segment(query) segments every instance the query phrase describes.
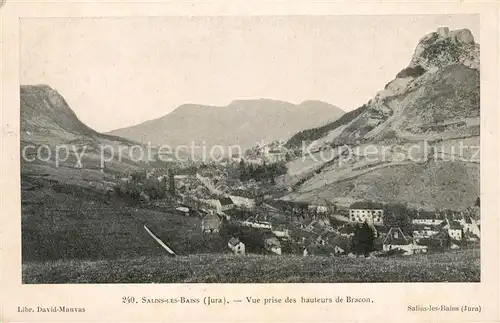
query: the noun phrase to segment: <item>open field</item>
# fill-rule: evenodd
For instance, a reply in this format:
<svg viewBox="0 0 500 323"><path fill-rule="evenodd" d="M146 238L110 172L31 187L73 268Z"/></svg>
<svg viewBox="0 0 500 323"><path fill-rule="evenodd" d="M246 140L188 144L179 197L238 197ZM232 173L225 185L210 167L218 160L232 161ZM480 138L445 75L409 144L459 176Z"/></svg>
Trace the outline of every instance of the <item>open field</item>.
<svg viewBox="0 0 500 323"><path fill-rule="evenodd" d="M478 249L467 249L436 254L383 258L348 258L312 256L307 257L287 255L279 256L264 256L256 255L236 256L228 254L203 254L174 257L160 256L110 260L89 261L81 260L63 260L44 262L24 262L23 267L23 284L40 283L328 283L369 282L480 282L480 253Z"/></svg>
<svg viewBox="0 0 500 323"><path fill-rule="evenodd" d="M218 235L203 235L201 231L201 218L184 217L165 210L162 212L115 203L107 204L103 193L75 186L65 185L39 178L23 177L22 204L22 262L80 259L112 259L131 258L143 256L152 257L163 255L165 250L148 235L143 226L147 225L149 229L178 254L204 253L225 251L227 248ZM30 185L36 189L26 190Z"/></svg>
<svg viewBox="0 0 500 323"><path fill-rule="evenodd" d="M301 186L299 190L288 195L289 199L305 202L316 202L336 197L332 202L339 202L341 197L347 197L351 199L346 205L358 200L364 200L383 201L387 203L405 202L414 207L432 210L437 209L464 209L474 203L479 191L479 165L470 163L443 161L432 161L424 164L417 164L398 165L388 164L373 170L368 170L356 177L339 180L339 173L333 168L325 171L312 178Z"/></svg>

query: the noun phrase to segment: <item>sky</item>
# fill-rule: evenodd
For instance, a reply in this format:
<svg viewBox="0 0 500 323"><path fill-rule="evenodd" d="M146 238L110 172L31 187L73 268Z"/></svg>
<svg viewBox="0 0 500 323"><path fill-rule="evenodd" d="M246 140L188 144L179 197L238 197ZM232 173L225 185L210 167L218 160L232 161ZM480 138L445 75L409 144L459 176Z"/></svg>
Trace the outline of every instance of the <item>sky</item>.
<svg viewBox="0 0 500 323"><path fill-rule="evenodd" d="M383 16L252 16L184 17L104 18L23 18L20 25L20 76L21 84L47 84L62 94L80 120L96 130L103 132L136 124L166 115L182 104L226 105L233 100L267 98L299 103L306 100L321 100L335 105L346 111L353 110L365 103L384 87L402 69L406 67L420 38L442 26L447 26L451 29L469 28L479 43L479 17L470 15L387 15Z"/></svg>

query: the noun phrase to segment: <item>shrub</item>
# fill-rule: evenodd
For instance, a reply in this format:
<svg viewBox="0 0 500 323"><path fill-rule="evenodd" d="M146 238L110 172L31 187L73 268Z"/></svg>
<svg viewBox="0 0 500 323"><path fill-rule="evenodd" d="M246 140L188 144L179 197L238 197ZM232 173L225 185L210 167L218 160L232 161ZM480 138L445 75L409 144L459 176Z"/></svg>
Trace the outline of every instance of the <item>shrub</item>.
<svg viewBox="0 0 500 323"><path fill-rule="evenodd" d="M134 182L138 182L145 179L146 177L146 173L143 171L137 171L130 174L131 177Z"/></svg>
<svg viewBox="0 0 500 323"><path fill-rule="evenodd" d="M424 68L419 65L418 65L414 67L408 67L400 71L396 76L398 78L414 77L418 77L424 74L426 71Z"/></svg>
<svg viewBox="0 0 500 323"><path fill-rule="evenodd" d="M160 182L155 179L151 178L145 180L144 185L144 192L152 199L160 199L165 197L166 190L165 183L166 182Z"/></svg>
<svg viewBox="0 0 500 323"><path fill-rule="evenodd" d="M242 159L239 166L240 174L239 180L243 181L247 181L253 179L257 181L266 180L270 181L273 184L275 177L286 174L287 170L285 163L279 162L281 163L263 164L264 165L245 164Z"/></svg>
<svg viewBox="0 0 500 323"><path fill-rule="evenodd" d="M350 205L350 209L381 209L383 208L383 204L381 203L370 201L356 201Z"/></svg>

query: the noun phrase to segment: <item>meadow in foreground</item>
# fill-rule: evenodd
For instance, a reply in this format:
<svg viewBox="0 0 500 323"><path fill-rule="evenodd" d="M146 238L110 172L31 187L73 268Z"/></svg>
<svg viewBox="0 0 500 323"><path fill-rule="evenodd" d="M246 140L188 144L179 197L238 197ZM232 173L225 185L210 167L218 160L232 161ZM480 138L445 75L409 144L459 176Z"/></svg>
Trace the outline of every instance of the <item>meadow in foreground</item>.
<svg viewBox="0 0 500 323"><path fill-rule="evenodd" d="M310 256L306 257L290 255L276 256L251 255L239 256L228 254L202 254L174 257L145 257L117 260L88 261L82 260L63 260L43 262L28 262L23 265L23 280L24 284L39 283L246 283L337 283L360 282L480 282L480 249L467 249L434 254L384 258L355 258Z"/></svg>

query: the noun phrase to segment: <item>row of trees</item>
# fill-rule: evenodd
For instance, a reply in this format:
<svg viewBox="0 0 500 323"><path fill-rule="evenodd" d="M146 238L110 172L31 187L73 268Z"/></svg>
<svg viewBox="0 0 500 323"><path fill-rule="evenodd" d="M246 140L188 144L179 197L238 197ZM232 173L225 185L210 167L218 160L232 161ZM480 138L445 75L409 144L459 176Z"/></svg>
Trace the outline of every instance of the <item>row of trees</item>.
<svg viewBox="0 0 500 323"><path fill-rule="evenodd" d="M239 179L242 181L246 181L252 179L259 181L268 181L274 184L275 177L282 175L287 173L287 166L283 163L278 163L266 164L265 162L261 165L252 164L248 164L241 160L239 166Z"/></svg>
<svg viewBox="0 0 500 323"><path fill-rule="evenodd" d="M174 175L173 171L168 171L167 176L164 176L162 180L158 180L154 177L147 178L146 173L144 172L138 171L130 174L131 180L127 182L120 183L115 186L114 192L121 198L127 198L135 202L142 202L145 200L156 200L165 198L169 196L175 196L175 188Z"/></svg>

